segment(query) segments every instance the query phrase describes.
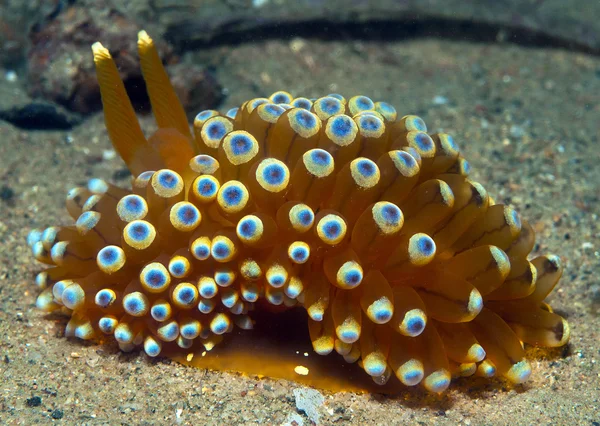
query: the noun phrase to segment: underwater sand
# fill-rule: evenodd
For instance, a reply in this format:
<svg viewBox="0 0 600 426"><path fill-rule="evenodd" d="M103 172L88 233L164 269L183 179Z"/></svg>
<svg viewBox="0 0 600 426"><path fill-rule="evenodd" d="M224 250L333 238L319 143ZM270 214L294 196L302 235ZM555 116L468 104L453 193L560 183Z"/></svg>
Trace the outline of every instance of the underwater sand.
<svg viewBox="0 0 600 426"><path fill-rule="evenodd" d="M598 222L600 198L600 58L560 51L526 49L511 45L491 45L421 40L381 45L375 42L326 43L294 39L211 49L183 58L217 65L217 76L230 95L221 109L237 106L241 101L282 89L308 98L336 91L347 96L363 94L393 103L401 114L419 114L431 130L452 133L474 169L473 176L499 201L513 204L539 234L535 252L560 254L566 266L559 288L552 293L548 301L571 324L571 342L567 348L531 351L533 376L524 386L513 387L504 382L471 378L454 381L448 392L438 397L412 388L392 398L374 394L332 393L321 391L326 400L319 410L321 425L465 424L545 424L600 425L600 285L600 232ZM115 345L103 346L63 338L64 318L47 316L34 308L37 291L32 280L41 267L34 262L24 241L31 228L69 222L63 202L68 189L96 176L121 185L129 183L120 159L113 158L101 115L96 115L71 132L24 132L0 121L0 380L0 419L2 424L45 424L53 421L68 424L289 424L293 415L307 426L311 420L297 412L294 391L302 386L285 380L263 379L189 368L165 359L151 360L142 353L122 354ZM150 117L141 117L143 128L149 132L154 125Z"/></svg>

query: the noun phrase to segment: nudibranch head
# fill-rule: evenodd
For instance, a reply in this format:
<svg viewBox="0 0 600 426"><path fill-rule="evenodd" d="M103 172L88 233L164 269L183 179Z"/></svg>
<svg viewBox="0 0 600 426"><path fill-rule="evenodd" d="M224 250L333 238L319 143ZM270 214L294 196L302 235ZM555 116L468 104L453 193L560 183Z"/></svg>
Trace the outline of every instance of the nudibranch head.
<svg viewBox="0 0 600 426"><path fill-rule="evenodd" d="M65 205L75 224L32 231L27 240L36 259L50 266L35 278L41 292L36 305L47 312L59 311L70 316L65 334L87 340L112 335L124 351L140 347L151 357L209 351L234 329L251 330L254 315L265 309L280 314L295 306L306 311L312 348L322 356L336 351L346 362L357 362L376 384L385 384L393 375L406 386L421 384L431 392L443 392L453 376L502 376L515 383L526 381L531 372L522 343L552 347L564 345L569 337L569 324L543 301L562 275L559 257L549 255L528 259L535 242L533 228L511 207L494 203L483 187L468 178L469 167L452 136L429 133L423 120L413 115L399 116L393 106L360 95L348 99L334 93L312 101L280 91L267 98L255 98L228 112L204 111L195 116L192 132L150 37L141 31L138 44L142 70L159 129L148 139L143 134L109 51L97 42L92 47L101 90L106 126L115 148L134 176L130 191L97 179L69 192Z"/></svg>

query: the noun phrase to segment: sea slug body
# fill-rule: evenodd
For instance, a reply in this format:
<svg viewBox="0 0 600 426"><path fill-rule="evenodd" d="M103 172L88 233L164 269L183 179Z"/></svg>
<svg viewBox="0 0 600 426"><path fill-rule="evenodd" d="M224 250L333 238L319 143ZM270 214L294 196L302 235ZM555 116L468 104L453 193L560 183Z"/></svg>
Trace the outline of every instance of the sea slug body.
<svg viewBox="0 0 600 426"><path fill-rule="evenodd" d="M198 113L191 129L150 37L142 30L138 42L141 65L158 130L148 138L143 134L109 51L97 42L92 47L103 102L106 126L114 147L133 174L131 189L123 189L96 178L68 193L66 205L74 225L30 231L28 243L36 260L48 265L34 280L41 291L36 306L47 312L62 312L70 317L65 335L86 339L114 338L125 352L140 347L151 357L209 351L235 329L252 334L253 314L262 308L278 313L295 307L305 309L312 348L319 356L337 352L347 363L357 362L376 384L385 384L394 377L408 387L420 384L433 393L445 391L454 376L502 376L514 383L526 382L531 373L523 344L553 347L565 345L569 337L569 324L544 302L563 272L559 257L550 255L528 259L535 242L534 229L511 207L496 203L480 184L469 179L470 167L453 138L446 134L428 134L425 122L415 115L399 116L393 106L358 95L347 99L335 93L313 100L278 91L268 98L252 99L224 114L212 110Z"/></svg>

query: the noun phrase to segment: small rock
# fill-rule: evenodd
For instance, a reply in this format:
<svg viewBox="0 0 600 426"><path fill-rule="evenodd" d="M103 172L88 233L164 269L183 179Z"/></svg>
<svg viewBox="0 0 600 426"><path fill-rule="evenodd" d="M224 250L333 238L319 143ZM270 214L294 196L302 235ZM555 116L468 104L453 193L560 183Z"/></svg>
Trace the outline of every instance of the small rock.
<svg viewBox="0 0 600 426"><path fill-rule="evenodd" d="M0 188L0 200L5 201L9 201L13 199L14 195L14 190L7 186L3 186L1 187Z"/></svg>
<svg viewBox="0 0 600 426"><path fill-rule="evenodd" d="M5 79L9 82L13 83L16 82L18 77L16 72L12 70L9 70L5 72Z"/></svg>
<svg viewBox="0 0 600 426"><path fill-rule="evenodd" d="M37 396L33 396L33 397L27 399L26 402L27 406L30 407L37 407L41 405L42 401L41 397Z"/></svg>
<svg viewBox="0 0 600 426"><path fill-rule="evenodd" d="M583 242L581 246L582 250L589 250L593 249L594 246L593 245L591 242Z"/></svg>
<svg viewBox="0 0 600 426"><path fill-rule="evenodd" d="M511 137L516 138L522 138L526 133L525 129L521 126L517 125L511 125L509 132L510 132Z"/></svg>
<svg viewBox="0 0 600 426"><path fill-rule="evenodd" d="M593 285L590 289L589 291L591 295L591 299L592 303L596 304L600 304L600 285Z"/></svg>
<svg viewBox="0 0 600 426"><path fill-rule="evenodd" d="M102 153L102 160L105 161L111 160L115 158L116 156L116 151L112 149L108 150L104 150Z"/></svg>
<svg viewBox="0 0 600 426"><path fill-rule="evenodd" d="M449 102L448 98L444 96L438 95L433 98L433 104L436 105L444 105L448 103Z"/></svg>
<svg viewBox="0 0 600 426"><path fill-rule="evenodd" d="M322 406L325 400L324 396L317 390L309 388L298 388L293 390L295 398L296 408L300 411L305 413L310 420L316 424L319 424L319 420L320 416L319 411L319 407Z"/></svg>
<svg viewBox="0 0 600 426"><path fill-rule="evenodd" d="M303 417L296 413L291 413L283 424L283 426L304 426L304 422Z"/></svg>
<svg viewBox="0 0 600 426"><path fill-rule="evenodd" d="M70 129L81 122L81 117L76 114L68 112L59 106L51 103L32 101L31 102L4 110L0 110L0 119L9 122L19 128L30 130L65 130Z"/></svg>

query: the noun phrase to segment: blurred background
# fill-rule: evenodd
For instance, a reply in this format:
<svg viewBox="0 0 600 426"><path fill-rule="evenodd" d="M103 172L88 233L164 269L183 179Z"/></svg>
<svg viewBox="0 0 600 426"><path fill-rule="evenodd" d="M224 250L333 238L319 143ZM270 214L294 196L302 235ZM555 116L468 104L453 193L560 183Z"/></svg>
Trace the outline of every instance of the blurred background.
<svg viewBox="0 0 600 426"><path fill-rule="evenodd" d="M237 104L247 98L264 95L280 89L303 91L302 96L319 96L323 85L334 85L330 91L359 91L351 77L357 71L348 67L357 56L365 68L404 62L402 54L389 53L395 42L427 38L565 49L597 55L600 51L600 1L566 2L562 0L352 0L135 0L127 2L99 0L3 0L0 5L0 118L22 128L69 129L84 117L100 109L99 94L93 71L90 44L99 40L113 52L130 93L140 111L147 110L146 97L136 57L136 33L144 28L157 43L180 96L191 116L201 109Z"/></svg>

